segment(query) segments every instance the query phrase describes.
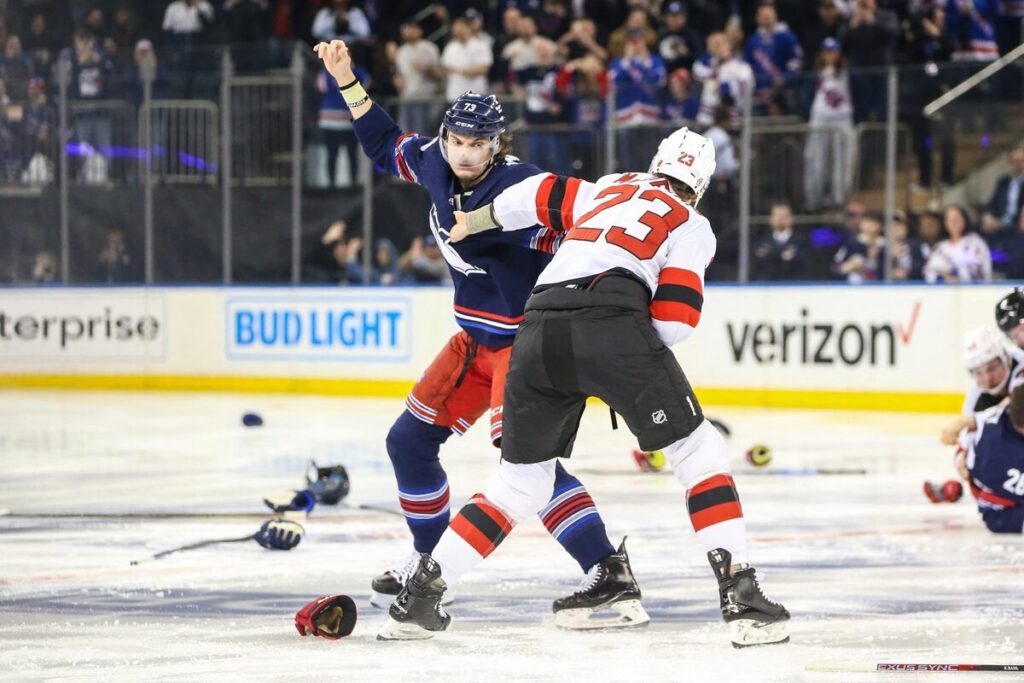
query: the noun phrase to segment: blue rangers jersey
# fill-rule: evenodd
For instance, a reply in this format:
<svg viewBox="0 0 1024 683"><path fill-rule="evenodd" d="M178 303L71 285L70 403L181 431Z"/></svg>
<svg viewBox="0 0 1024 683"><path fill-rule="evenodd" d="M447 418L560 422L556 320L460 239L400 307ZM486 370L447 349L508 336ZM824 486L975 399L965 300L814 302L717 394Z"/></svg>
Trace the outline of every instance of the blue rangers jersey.
<svg viewBox="0 0 1024 683"><path fill-rule="evenodd" d="M780 23L772 31L758 30L746 40L744 52L744 60L751 65L755 76L755 90L761 92L770 90L777 85L790 82L798 76L803 64L803 52L795 35L785 25Z"/></svg>
<svg viewBox="0 0 1024 683"><path fill-rule="evenodd" d="M527 178L542 173L537 167L508 158L498 160L483 180L472 189L464 191L441 153L439 138L404 132L379 105L375 104L369 112L353 122L354 129L365 152L379 167L408 182L420 185L428 191L432 204L428 223L450 269L455 290L454 303L456 321L476 342L491 348L509 347L524 316L525 303L540 273L548 263L560 240L560 233L542 226L519 233L488 231L454 244L449 243L449 232L454 223L454 210L470 211L490 203L505 189Z"/></svg>
<svg viewBox="0 0 1024 683"><path fill-rule="evenodd" d="M963 434L961 445L967 448L966 464L970 477L970 487L986 525L991 531L1006 533L1021 533L1024 528L1024 436L1015 429L1005 406L997 406L976 416L977 430Z"/></svg>

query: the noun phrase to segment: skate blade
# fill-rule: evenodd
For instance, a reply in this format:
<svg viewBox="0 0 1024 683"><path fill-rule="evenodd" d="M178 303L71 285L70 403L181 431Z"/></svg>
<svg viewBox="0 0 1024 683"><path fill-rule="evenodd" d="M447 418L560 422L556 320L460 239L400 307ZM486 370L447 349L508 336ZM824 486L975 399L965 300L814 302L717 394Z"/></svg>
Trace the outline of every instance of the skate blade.
<svg viewBox="0 0 1024 683"><path fill-rule="evenodd" d="M771 623L764 623L749 619L742 619L730 623L730 633L733 647L737 649L762 645L789 643L788 620Z"/></svg>
<svg viewBox="0 0 1024 683"><path fill-rule="evenodd" d="M376 640L385 641L423 640L433 638L437 632L425 629L416 624L399 622L389 617L387 621L378 632Z"/></svg>
<svg viewBox="0 0 1024 683"><path fill-rule="evenodd" d="M388 609L397 597L396 595L372 592L369 602L372 607L383 609ZM454 595L450 589L445 591L441 601L441 606L446 606L451 605L454 601Z"/></svg>
<svg viewBox="0 0 1024 683"><path fill-rule="evenodd" d="M649 624L650 618L639 600L623 600L604 607L594 608L567 609L555 613L555 625L560 628L571 630L604 630L628 628L645 626ZM603 617L599 616L603 610L612 609L617 615Z"/></svg>

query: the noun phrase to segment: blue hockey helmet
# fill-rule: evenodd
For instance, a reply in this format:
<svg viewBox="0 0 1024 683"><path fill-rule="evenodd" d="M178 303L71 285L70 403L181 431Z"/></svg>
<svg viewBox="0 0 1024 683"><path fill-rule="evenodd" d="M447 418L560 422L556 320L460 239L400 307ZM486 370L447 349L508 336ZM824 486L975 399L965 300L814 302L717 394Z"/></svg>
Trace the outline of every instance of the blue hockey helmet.
<svg viewBox="0 0 1024 683"><path fill-rule="evenodd" d="M506 130L506 121L500 103L495 95L482 95L468 90L453 102L445 112L439 133L442 154L447 161L447 134L452 133L474 137L486 137L492 140L492 153L497 152L499 145L499 136Z"/></svg>

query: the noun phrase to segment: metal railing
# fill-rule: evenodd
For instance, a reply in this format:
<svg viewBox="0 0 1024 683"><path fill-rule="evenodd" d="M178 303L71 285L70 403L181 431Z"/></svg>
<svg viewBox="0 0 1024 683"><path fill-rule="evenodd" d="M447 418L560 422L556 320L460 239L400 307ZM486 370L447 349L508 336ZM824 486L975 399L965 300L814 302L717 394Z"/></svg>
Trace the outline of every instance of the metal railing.
<svg viewBox="0 0 1024 683"><path fill-rule="evenodd" d="M207 245L224 284L236 281L235 220L247 210L246 223L254 219L250 207L236 204L262 187L276 192L276 204L290 209L259 227L263 232L274 231L273 249L287 254L289 281L299 282L303 258L303 154L321 146L315 121L316 108L309 54L301 44L292 54L290 68L282 69L279 53L271 71L238 73L230 51L222 51L220 74L206 74L206 81L219 83L220 95L198 99L161 99L153 96L154 74L143 71L142 101L69 99L69 73L59 70L57 106L51 110L53 132L44 142L20 137L4 159L3 175L9 187L27 186L25 192L58 189L61 271L67 281L80 279L69 267L74 224L80 214L69 205L81 185L95 184L106 190L142 188L142 202L129 198L125 206L141 205L140 216L126 215L122 223L144 226L146 283L155 281L153 246L161 216L154 220L156 186L219 187L220 209L204 225L210 233L219 227L219 244ZM786 117L754 116L750 97L733 120L732 143L742 164L729 192L718 200L728 209L714 219L721 241L734 241L736 273L741 282L749 276L750 223L761 220L774 200L790 201L802 225L836 218L833 209L857 193L870 196L891 216L895 210L897 189L909 188L912 175L905 172L919 144L911 115L917 109L896 97L897 69L865 75L864 83L888 85L882 97L887 121L866 121L852 128L842 125L813 126L792 110ZM517 135L513 153L543 169L593 179L607 172L645 169L660 139L681 125L695 125L690 119L618 125L615 116L616 90L612 86L605 96L602 125L527 124L524 101L504 95L505 112ZM358 151L361 196L349 191L340 207L363 238L364 272L367 276L376 231L392 237L393 224L378 225L381 208L373 203L393 186L376 176L366 156ZM440 97L428 100L395 100L379 102L401 123L432 136L445 103ZM989 68L952 69L976 85ZM411 214L404 224L426 226L425 217ZM968 91L956 88L958 96L935 101L944 106ZM906 86L913 89L916 71L908 71ZM712 211L710 199L700 208Z"/></svg>

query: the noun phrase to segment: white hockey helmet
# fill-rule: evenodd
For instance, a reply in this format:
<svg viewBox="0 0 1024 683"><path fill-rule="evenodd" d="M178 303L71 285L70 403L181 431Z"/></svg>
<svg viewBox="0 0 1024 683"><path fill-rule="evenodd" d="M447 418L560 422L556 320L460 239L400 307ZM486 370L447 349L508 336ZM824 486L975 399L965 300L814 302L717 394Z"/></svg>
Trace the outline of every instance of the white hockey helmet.
<svg viewBox="0 0 1024 683"><path fill-rule="evenodd" d="M964 339L964 360L967 371L971 371L994 359L1001 359L1005 364L1009 365L1009 354L1002 334L992 327L985 327L966 332Z"/></svg>
<svg viewBox="0 0 1024 683"><path fill-rule="evenodd" d="M677 130L662 140L649 168L649 173L666 175L685 184L697 193L695 203L700 200L707 188L716 167L714 146L710 139L684 127Z"/></svg>

